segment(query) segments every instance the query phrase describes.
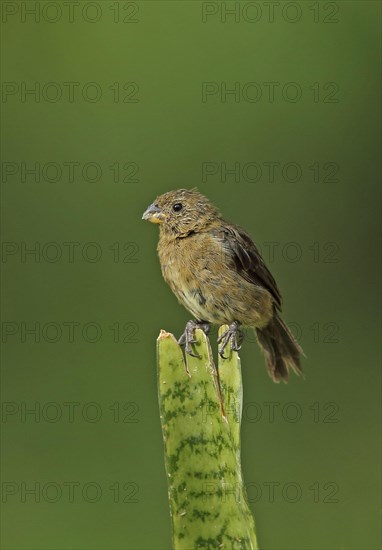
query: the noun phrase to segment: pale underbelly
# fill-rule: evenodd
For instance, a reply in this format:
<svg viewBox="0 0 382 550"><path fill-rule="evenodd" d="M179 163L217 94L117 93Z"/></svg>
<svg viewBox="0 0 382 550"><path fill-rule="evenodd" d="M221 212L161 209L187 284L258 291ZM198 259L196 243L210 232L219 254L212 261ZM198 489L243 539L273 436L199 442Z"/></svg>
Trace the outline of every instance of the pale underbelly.
<svg viewBox="0 0 382 550"><path fill-rule="evenodd" d="M207 321L214 324L229 324L234 321L238 321L244 325L261 327L268 323L273 314L272 302L268 294L261 289L257 292L252 290L252 294L247 300L245 296L240 296L240 292L225 293L218 289L217 292L209 295L200 291L195 289L188 291L176 289L175 293L182 305L192 314L194 318L200 321Z"/></svg>
<svg viewBox="0 0 382 550"><path fill-rule="evenodd" d="M269 292L262 287L253 284L239 277L223 277L209 266L203 268L196 262L194 271L181 264L168 260L161 264L163 276L180 302L192 315L197 321L205 321L215 324L229 324L236 320L246 326L259 327L265 326L273 316L273 300Z"/></svg>

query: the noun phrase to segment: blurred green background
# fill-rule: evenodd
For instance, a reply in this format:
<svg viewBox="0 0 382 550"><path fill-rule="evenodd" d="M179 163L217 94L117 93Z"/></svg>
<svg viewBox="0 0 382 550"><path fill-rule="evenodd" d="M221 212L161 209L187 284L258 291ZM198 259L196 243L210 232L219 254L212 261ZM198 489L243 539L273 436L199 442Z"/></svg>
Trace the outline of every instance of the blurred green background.
<svg viewBox="0 0 382 550"><path fill-rule="evenodd" d="M259 245L284 295L284 314L306 350L305 380L292 376L288 386L271 383L251 333L241 351L244 378L243 467L262 550L379 549L379 428L380 424L379 345L379 185L380 117L379 52L380 2L282 2L270 8L266 2L143 1L139 2L2 2L2 207L3 211L2 300L2 546L3 550L168 549L171 544L166 482L156 389L155 341L161 327L180 335L189 317L162 280L156 254L157 228L141 221L142 212L158 194L179 187L196 186L219 206L227 218L245 227Z"/></svg>

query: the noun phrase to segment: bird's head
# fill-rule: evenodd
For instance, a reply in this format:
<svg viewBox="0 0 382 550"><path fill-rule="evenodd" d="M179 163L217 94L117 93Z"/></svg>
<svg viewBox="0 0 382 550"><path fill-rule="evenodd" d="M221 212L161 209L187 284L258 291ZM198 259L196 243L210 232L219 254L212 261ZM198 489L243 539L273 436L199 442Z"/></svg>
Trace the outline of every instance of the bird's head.
<svg viewBox="0 0 382 550"><path fill-rule="evenodd" d="M171 191L157 197L155 201L148 207L144 213L142 218L153 223L160 224L161 231L178 237L187 235L191 232L196 232L206 227L217 218L220 218L220 213L207 198L196 190L179 189L175 191Z"/></svg>

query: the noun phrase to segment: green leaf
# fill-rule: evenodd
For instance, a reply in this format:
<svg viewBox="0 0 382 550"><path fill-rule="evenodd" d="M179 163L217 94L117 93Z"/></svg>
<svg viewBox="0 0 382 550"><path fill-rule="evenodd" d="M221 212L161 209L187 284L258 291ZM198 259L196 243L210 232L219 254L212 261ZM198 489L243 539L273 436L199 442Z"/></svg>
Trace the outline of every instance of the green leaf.
<svg viewBox="0 0 382 550"><path fill-rule="evenodd" d="M237 353L227 348L228 359L219 359L219 375L216 370L209 342L203 331L196 329L194 349L201 357L195 358L187 355L185 364L182 351L173 335L161 330L157 343L159 402L165 450L165 461L168 480L170 511L172 522L174 550L204 548L257 549L254 522L246 501L240 462L240 426L242 402L242 390L240 361Z"/></svg>

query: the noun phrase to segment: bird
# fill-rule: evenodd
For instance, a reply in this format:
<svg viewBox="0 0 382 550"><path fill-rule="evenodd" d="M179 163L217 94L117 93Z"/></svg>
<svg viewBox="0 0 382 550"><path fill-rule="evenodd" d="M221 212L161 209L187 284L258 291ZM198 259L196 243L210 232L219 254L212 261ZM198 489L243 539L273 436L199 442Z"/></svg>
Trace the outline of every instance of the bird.
<svg viewBox="0 0 382 550"><path fill-rule="evenodd" d="M246 231L237 225L225 220L217 207L196 188L170 191L158 196L143 214L142 219L159 225L159 239L157 249L163 277L179 301L192 314L193 319L187 322L185 329L178 341L189 355L197 356L193 349L195 328L201 328L208 336L212 324L229 326L218 339L218 352L223 358L228 343L235 352L240 349L244 339L243 328L252 327L255 331L259 346L264 356L268 373L274 382L287 381L289 369L302 375L301 358L304 352L281 316L282 302L281 295L275 280L266 265L256 245Z"/></svg>

